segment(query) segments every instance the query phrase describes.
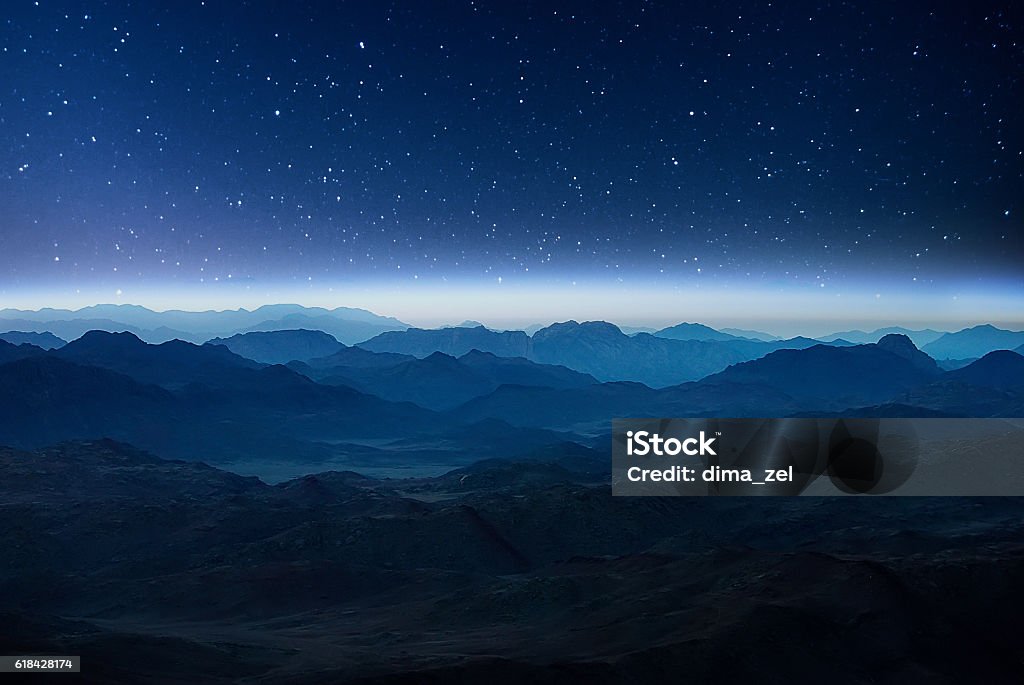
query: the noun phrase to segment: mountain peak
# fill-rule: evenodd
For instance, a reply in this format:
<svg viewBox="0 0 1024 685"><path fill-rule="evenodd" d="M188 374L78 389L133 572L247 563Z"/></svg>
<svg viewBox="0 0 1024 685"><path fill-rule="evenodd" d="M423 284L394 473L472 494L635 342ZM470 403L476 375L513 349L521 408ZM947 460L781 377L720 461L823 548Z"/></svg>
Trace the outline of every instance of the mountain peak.
<svg viewBox="0 0 1024 685"><path fill-rule="evenodd" d="M437 364L442 364L449 365L458 363L457 358L453 356L440 351L435 351L423 359L423 361L430 362Z"/></svg>
<svg viewBox="0 0 1024 685"><path fill-rule="evenodd" d="M939 369L935 360L917 348L907 335L899 333L891 333L882 337L874 346L879 349L889 352L909 361L920 370L932 373L937 373Z"/></svg>
<svg viewBox="0 0 1024 685"><path fill-rule="evenodd" d="M114 332L110 332L102 330L89 330L72 343L78 348L100 345L109 347L113 346L122 347L141 347L147 344L133 333L128 331Z"/></svg>
<svg viewBox="0 0 1024 685"><path fill-rule="evenodd" d="M907 353L911 353L919 351L910 338L905 334L891 333L880 338L876 344L879 348L887 350L903 356Z"/></svg>
<svg viewBox="0 0 1024 685"><path fill-rule="evenodd" d="M947 377L974 385L1008 389L1024 387L1024 357L1016 352L1008 350L996 350L988 353L979 359L964 367L948 373Z"/></svg>
<svg viewBox="0 0 1024 685"><path fill-rule="evenodd" d="M583 331L594 333L613 334L623 335L620 329L614 324L604 321L592 321L578 322L574 319L569 321L554 323L547 327L538 331L536 335L544 333L559 333Z"/></svg>
<svg viewBox="0 0 1024 685"><path fill-rule="evenodd" d="M685 322L657 331L654 335L660 337L681 340L720 341L737 340L737 336L722 332L703 324L698 323Z"/></svg>

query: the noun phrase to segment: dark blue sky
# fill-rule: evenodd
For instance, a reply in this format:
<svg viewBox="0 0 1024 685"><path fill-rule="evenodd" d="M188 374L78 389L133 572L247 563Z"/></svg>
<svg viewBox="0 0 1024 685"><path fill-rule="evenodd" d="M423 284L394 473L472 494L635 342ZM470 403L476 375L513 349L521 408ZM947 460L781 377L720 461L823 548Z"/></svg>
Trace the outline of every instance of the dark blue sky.
<svg viewBox="0 0 1024 685"><path fill-rule="evenodd" d="M216 292L226 281L258 288L459 283L469 288L495 284L643 283L649 288L873 290L913 297L965 288L1019 298L1024 287L1024 136L1021 129L1024 14L1019 4L835 3L605 3L411 2L407 3L65 2L3 2L0 38L0 222L0 290L15 300L30 292L165 292Z"/></svg>

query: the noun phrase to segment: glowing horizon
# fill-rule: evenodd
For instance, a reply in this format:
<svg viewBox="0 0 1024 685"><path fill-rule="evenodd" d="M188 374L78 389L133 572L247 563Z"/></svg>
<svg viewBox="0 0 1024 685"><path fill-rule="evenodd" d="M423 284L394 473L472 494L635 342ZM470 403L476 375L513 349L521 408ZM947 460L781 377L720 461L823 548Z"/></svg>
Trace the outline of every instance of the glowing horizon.
<svg viewBox="0 0 1024 685"><path fill-rule="evenodd" d="M988 288L930 288L925 292L897 291L883 287L835 290L803 288L676 287L640 283L632 284L600 282L556 284L496 283L482 283L290 285L225 284L219 287L137 287L126 290L92 289L0 290L2 308L33 310L46 308L75 310L101 304L139 305L155 311L221 311L283 303L331 309L338 307L360 308L419 327L429 328L474 320L496 329L512 329L567 320L605 320L621 326L661 328L685 321L701 323L718 328L757 329L777 335L822 335L848 329L870 330L890 326L954 330L985 323L1013 329L1024 329L1024 291L1020 287Z"/></svg>

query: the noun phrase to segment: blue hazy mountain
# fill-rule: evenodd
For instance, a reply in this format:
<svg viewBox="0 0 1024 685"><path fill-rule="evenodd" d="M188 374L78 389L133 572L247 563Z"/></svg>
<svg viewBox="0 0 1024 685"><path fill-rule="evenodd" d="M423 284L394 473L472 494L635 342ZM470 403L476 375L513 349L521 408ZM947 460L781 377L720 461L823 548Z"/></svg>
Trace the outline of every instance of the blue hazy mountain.
<svg viewBox="0 0 1024 685"><path fill-rule="evenodd" d="M178 340L153 346L128 333L92 332L54 351L0 342L0 358L6 386L0 407L9 414L0 441L18 445L50 435L71 438L114 436L174 456L210 456L217 459L290 455L300 459L351 453L363 439L402 441L421 446L403 454L439 454L449 449L437 435L466 423L493 419L532 428L599 433L614 416L787 415L884 407L881 411L914 411L967 415L1010 415L1021 406L1020 356L1009 352L990 355L954 372L944 372L905 336L889 334L873 345L841 346L799 341L805 349L771 349L792 341L679 341L643 334L628 337L611 324L566 322L541 329L533 338L476 328L412 332L447 344L477 342L526 344L531 359L471 350L457 358L437 352L423 358L340 345L333 354L283 366L258 363L219 345L196 345ZM699 373L699 364L723 365L716 372L693 381L655 388L636 382L598 382L601 377L570 368L570 364L597 369L602 373L649 374L655 379ZM477 449L452 455L481 454L487 449L488 435L473 436ZM19 405L19 391L34 398L30 411ZM269 348L288 340L288 335L265 337ZM387 449L360 447L386 459ZM407 333L390 333L387 337L403 342ZM753 361L744 355L766 353Z"/></svg>
<svg viewBox="0 0 1024 685"><path fill-rule="evenodd" d="M403 354L424 358L436 352L440 352L453 356L461 356L473 350L483 351L506 357L527 357L530 346L530 338L524 331L510 331L496 332L481 326L473 328L452 327L436 329L409 328L408 330L383 333L358 345L364 349L375 352L387 352Z"/></svg>
<svg viewBox="0 0 1024 685"><path fill-rule="evenodd" d="M303 328L323 331L346 343L356 343L388 330L404 330L407 325L391 317L379 316L365 310L342 307L331 309L290 304L268 305L250 311L245 309L195 312L173 310L158 312L136 305L111 305L107 304L71 310L45 308L37 311L9 309L0 310L0 328L40 332L48 331L66 340L72 340L91 330L105 330L109 332L132 332L145 341L157 343L175 339L200 342L216 337L227 337L242 332L296 329Z"/></svg>
<svg viewBox="0 0 1024 685"><path fill-rule="evenodd" d="M716 342L689 340L675 340L642 333L629 336L610 323L570 321L551 325L532 335L529 359L543 363L556 364L589 374L602 381L630 380L661 387L699 378L724 368L729 365L749 358L749 352ZM753 346L764 344L750 341Z"/></svg>
<svg viewBox="0 0 1024 685"><path fill-rule="evenodd" d="M222 345L236 354L258 362L273 364L284 364L290 361L307 361L311 359L329 356L343 349L344 345L332 336L321 331L300 329L237 334L228 338L214 338L205 343L209 345Z"/></svg>
<svg viewBox="0 0 1024 685"><path fill-rule="evenodd" d="M497 332L482 328L411 329L386 333L358 345L370 351L397 353L423 357L438 351L458 357L473 349L507 357L523 357L531 361L562 366L591 375L601 381L638 381L652 386L663 387L701 378L738 362L758 358L776 349L789 348L800 349L820 344L817 340L802 338L768 342L730 337L723 340L678 340L645 333L626 335L615 325L602 321L586 322L567 321L538 329L531 337L520 331ZM850 344L838 341L832 345Z"/></svg>
<svg viewBox="0 0 1024 685"><path fill-rule="evenodd" d="M719 331L703 324L685 322L656 331L653 335L660 337L681 340L726 341L741 339L740 337Z"/></svg>
<svg viewBox="0 0 1024 685"><path fill-rule="evenodd" d="M597 383L593 377L562 367L534 363L522 358L499 357L490 353L474 350L458 358L437 351L423 359L402 357L392 365L335 366L315 368L296 365L290 367L326 384L344 385L394 401L409 401L430 409L447 409L493 391L503 384L513 384L542 387L576 388Z"/></svg>
<svg viewBox="0 0 1024 685"><path fill-rule="evenodd" d="M141 328L110 319L76 319L68 320L58 319L41 321L25 319L3 318L0 322L0 328L8 328L26 332L49 333L63 340L75 340L91 330L100 330L108 332L129 332L148 342L163 342L174 339L188 339L192 337L187 333L166 328L157 330Z"/></svg>
<svg viewBox="0 0 1024 685"><path fill-rule="evenodd" d="M455 410L459 416L476 419L491 415L516 424L578 430L596 430L612 416L786 416L805 411L862 406L882 402L908 388L925 385L942 374L933 361L914 347L907 337L893 336L872 345L839 347L819 344L801 350L789 349L775 351L760 359L739 363L701 380L658 389L638 383L616 382L574 390L504 386L484 397L472 400ZM691 345L714 345L714 343L667 341Z"/></svg>
<svg viewBox="0 0 1024 685"><path fill-rule="evenodd" d="M558 364L590 374L602 381L638 381L654 387L664 387L701 378L724 369L731 364L758 358L775 350L785 348L800 349L820 344L816 339L800 338L769 342L737 338L726 340L678 340L640 333L626 337L615 325L604 322L579 323L571 321L552 325L534 334L529 358L536 361Z"/></svg>
<svg viewBox="0 0 1024 685"><path fill-rule="evenodd" d="M881 328L868 332L860 330L848 330L816 338L823 342L832 342L838 340L844 340L856 344L866 344L878 342L884 336L891 334L899 334L908 337L919 349L943 336L945 332L929 329L915 330L897 326Z"/></svg>
<svg viewBox="0 0 1024 685"><path fill-rule="evenodd" d="M502 357L491 353L478 350L472 350L458 358L459 363L472 369L487 379L496 386L506 384L561 388L571 388L584 387L598 382L594 377L559 365L537 363L524 358L514 357Z"/></svg>
<svg viewBox="0 0 1024 685"><path fill-rule="evenodd" d="M423 359L415 359L403 362L391 367L363 369L336 369L334 373L321 379L322 383L345 385L394 401L408 401L432 409L446 409L494 389L494 385L481 375L461 363L454 357L436 352Z"/></svg>
<svg viewBox="0 0 1024 685"><path fill-rule="evenodd" d="M307 313L292 313L279 318L264 320L257 324L240 329L240 332L263 332L294 329L316 330L326 333L345 344L353 344L367 340L386 331L405 330L406 325L392 322L396 320L372 321L344 319L332 314L326 315L311 315Z"/></svg>
<svg viewBox="0 0 1024 685"><path fill-rule="evenodd" d="M780 337L772 334L760 331L748 329L732 328L725 327L720 329L720 332L728 334L737 337L764 341L768 342L781 339Z"/></svg>
<svg viewBox="0 0 1024 685"><path fill-rule="evenodd" d="M385 352L373 352L357 346L343 346L340 350L328 356L310 359L305 362L296 362L288 365L301 371L300 372L315 378L327 374L340 373L339 369L347 367L366 368L380 368L393 366L399 363L416 359L413 355Z"/></svg>
<svg viewBox="0 0 1024 685"><path fill-rule="evenodd" d="M951 371L962 368L976 361L975 357L967 359L946 359L936 360L936 361L940 368L946 371Z"/></svg>
<svg viewBox="0 0 1024 685"><path fill-rule="evenodd" d="M947 333L921 348L935 359L962 359L979 358L995 350L1012 350L1024 344L1024 332L1005 330L988 324L984 324L952 333Z"/></svg>
<svg viewBox="0 0 1024 685"><path fill-rule="evenodd" d="M1 340L17 345L25 343L34 345L45 350L53 349L61 347L67 342L49 332L34 332L10 331L5 333L0 333L0 340Z"/></svg>

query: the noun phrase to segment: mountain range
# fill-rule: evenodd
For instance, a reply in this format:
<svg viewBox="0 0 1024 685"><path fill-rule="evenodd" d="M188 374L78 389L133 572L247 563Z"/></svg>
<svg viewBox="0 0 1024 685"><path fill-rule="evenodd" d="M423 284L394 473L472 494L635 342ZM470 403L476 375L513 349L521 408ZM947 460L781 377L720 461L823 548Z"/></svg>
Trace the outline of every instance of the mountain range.
<svg viewBox="0 0 1024 685"><path fill-rule="evenodd" d="M290 366L322 383L349 386L394 401L408 401L434 409L448 409L490 392L505 384L537 387L578 388L597 383L593 377L561 366L541 364L519 357L503 357L474 349L457 358L437 351L422 359L401 357L392 365L324 365L326 360L313 360L317 367L296 364Z"/></svg>
<svg viewBox="0 0 1024 685"><path fill-rule="evenodd" d="M195 345L181 340L151 345L131 334L94 331L55 350L0 342L0 444L34 447L56 438L115 437L175 457L202 457L222 462L247 456L322 460L376 457L380 461L465 459L446 436L467 425L487 421L562 432L548 437L550 443L568 440L584 444L606 432L610 418L629 416L786 416L812 413L857 412L1010 416L1024 407L1023 356L1011 351L994 352L953 371L944 371L904 335L892 334L866 345L809 344L801 349L769 349L792 342L672 340L646 334L627 336L610 324L569 322L538 331L533 338L496 333L480 328L409 332L423 352L426 340L441 344L495 343L506 352L510 341L527 344L529 357L507 357L473 348L458 357L436 351L424 357L346 346L319 332L297 331L241 335L230 344L269 361L335 349L334 353L281 366L243 357L222 344ZM670 385L606 380L586 369L617 369L640 376L646 368L659 378L710 359L715 370L695 380ZM473 433L475 454L496 453L486 427ZM734 345L761 346L765 354L749 361ZM389 333L385 340L402 340L406 333Z"/></svg>
<svg viewBox="0 0 1024 685"><path fill-rule="evenodd" d="M18 358L0 365L0 444L20 446L44 445L55 440L88 437L113 437L172 456L221 462L241 458L286 458L316 460L345 452L345 447L330 446L348 439L386 438L442 429L446 425L435 413L408 403L393 403L348 387L322 385L280 365L266 366L239 356L220 346L199 346L179 340L152 346L127 333L115 334L95 331L51 353L24 345L0 347L0 353Z"/></svg>
<svg viewBox="0 0 1024 685"><path fill-rule="evenodd" d="M593 376L602 381L630 380L660 387L697 379L721 370L734 363L760 357L776 349L809 347L820 343L816 340L801 338L770 342L720 335L714 340L676 339L645 333L627 335L611 323L570 321L551 325L537 331L531 336L519 331L496 332L482 327L473 328L411 329L383 334L357 345L366 350L425 357L437 351L458 357L474 349L506 357L521 357L540 363L564 366ZM832 345L849 345L841 340ZM699 334L708 335L701 326Z"/></svg>
<svg viewBox="0 0 1024 685"><path fill-rule="evenodd" d="M66 344L66 341L56 336L49 332L32 332L11 331L4 333L0 333L0 340L16 345L27 343L46 350L58 348Z"/></svg>
<svg viewBox="0 0 1024 685"><path fill-rule="evenodd" d="M985 324L952 333L946 333L932 342L922 346L922 350L936 359L972 359L981 357L995 350L1011 350L1024 345L1024 332L1001 329L991 325Z"/></svg>
<svg viewBox="0 0 1024 685"><path fill-rule="evenodd" d="M245 309L197 312L174 310L158 312L136 305L115 305L105 304L71 310L45 308L37 311L10 309L0 310L0 329L15 331L38 332L47 331L66 340L76 339L89 330L105 330L111 332L130 332L149 342L163 342L177 338L193 342L202 342L215 337L229 337L239 332L284 330L304 328L323 331L348 344L365 340L385 331L406 329L407 325L393 318L380 316L361 309L341 307L329 309L288 304L266 305L250 311Z"/></svg>
<svg viewBox="0 0 1024 685"><path fill-rule="evenodd" d="M259 362L271 364L286 364L292 361L308 361L312 359L329 356L347 347L329 334L318 330L309 330L299 329L241 333L225 338L214 338L206 342L207 345L220 345L239 355Z"/></svg>
<svg viewBox="0 0 1024 685"><path fill-rule="evenodd" d="M0 340L0 548L6 551L0 570L0 654L79 654L96 682L427 683L466 682L659 682L682 673L704 680L756 682L768 661L785 682L821 682L840 665L861 683L898 668L907 680L942 672L935 682L1014 682L1020 660L1012 637L1019 621L1021 505L1017 498L612 498L609 477L611 418L650 416L1024 416L1024 355L997 349L948 371L901 333L867 343L668 338L641 332L629 336L607 322L564 322L527 334L474 327L390 332L354 347L316 329L240 333L198 344L180 340L151 344L128 332L92 331L52 349ZM1004 439L976 446L983 452L1009 449ZM663 383L713 368L692 381ZM689 326L677 335L707 334Z"/></svg>
<svg viewBox="0 0 1024 685"><path fill-rule="evenodd" d="M857 330L849 330L818 337L823 342L829 342L840 339L859 344L864 344L878 342L884 335L895 334L905 335L919 348L934 341L943 336L944 332L931 329L915 330L897 326L881 328L868 332Z"/></svg>

